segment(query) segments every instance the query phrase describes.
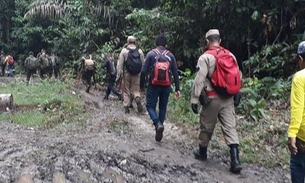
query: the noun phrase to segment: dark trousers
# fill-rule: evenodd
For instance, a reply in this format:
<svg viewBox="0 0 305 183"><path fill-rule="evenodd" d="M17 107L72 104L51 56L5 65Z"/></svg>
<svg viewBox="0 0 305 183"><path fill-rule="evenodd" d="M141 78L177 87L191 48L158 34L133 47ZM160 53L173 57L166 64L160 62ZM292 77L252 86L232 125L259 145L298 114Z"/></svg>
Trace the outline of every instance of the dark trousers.
<svg viewBox="0 0 305 183"><path fill-rule="evenodd" d="M42 68L39 70L39 74L42 80L43 78L44 80L44 75L46 74L50 79L52 76L52 68L50 67L46 67L48 68Z"/></svg>
<svg viewBox="0 0 305 183"><path fill-rule="evenodd" d="M29 82L30 78L34 76L33 75L36 73L36 69L27 69L26 75L27 75L26 81Z"/></svg>
<svg viewBox="0 0 305 183"><path fill-rule="evenodd" d="M106 97L108 97L112 91L115 95L119 95L118 94L117 90L114 85L116 78L116 76L109 76L108 80L108 84L106 92Z"/></svg>
<svg viewBox="0 0 305 183"><path fill-rule="evenodd" d="M86 70L88 71L84 71L83 74L83 78L87 87L87 90L85 91L89 91L92 85L92 78L94 74L94 70Z"/></svg>
<svg viewBox="0 0 305 183"><path fill-rule="evenodd" d="M148 86L146 94L146 108L150 116L150 117L154 124L155 125L159 122L163 123L165 119L166 115L167 106L169 97L171 91L171 87L157 86L150 86L152 85ZM159 111L157 115L157 112L156 107L159 99Z"/></svg>
<svg viewBox="0 0 305 183"><path fill-rule="evenodd" d="M295 155L291 155L290 161L291 179L292 183L304 183L305 173L305 151L301 152L303 151L298 147L298 153ZM299 141L299 139L296 140Z"/></svg>
<svg viewBox="0 0 305 183"><path fill-rule="evenodd" d="M1 76L4 76L5 75L5 71L6 65L1 63Z"/></svg>
<svg viewBox="0 0 305 183"><path fill-rule="evenodd" d="M9 65L7 65L8 77L14 77L14 66L12 65L7 64Z"/></svg>
<svg viewBox="0 0 305 183"><path fill-rule="evenodd" d="M60 76L60 72L59 67L55 66L54 68L53 66L53 70L54 76L56 79Z"/></svg>

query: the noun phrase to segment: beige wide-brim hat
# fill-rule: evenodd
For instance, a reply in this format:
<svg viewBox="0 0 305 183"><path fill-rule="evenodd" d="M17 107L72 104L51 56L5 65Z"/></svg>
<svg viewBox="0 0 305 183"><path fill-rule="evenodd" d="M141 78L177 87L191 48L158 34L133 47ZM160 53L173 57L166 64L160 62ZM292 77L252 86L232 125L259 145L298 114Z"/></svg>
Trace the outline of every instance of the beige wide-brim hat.
<svg viewBox="0 0 305 183"><path fill-rule="evenodd" d="M135 42L136 41L136 37L132 36L128 36L127 41L128 42Z"/></svg>

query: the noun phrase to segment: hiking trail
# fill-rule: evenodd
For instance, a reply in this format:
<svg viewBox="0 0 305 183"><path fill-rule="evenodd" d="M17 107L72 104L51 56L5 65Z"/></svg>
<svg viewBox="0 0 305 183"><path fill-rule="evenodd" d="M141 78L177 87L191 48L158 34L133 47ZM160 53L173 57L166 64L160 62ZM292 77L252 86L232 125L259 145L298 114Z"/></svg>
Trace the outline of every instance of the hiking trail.
<svg viewBox="0 0 305 183"><path fill-rule="evenodd" d="M242 175L235 175L229 172L229 157L216 158L211 149L208 156L209 160L205 162L197 161L192 154L192 150L197 144L191 133L187 130L177 126L172 123L166 122L163 140L159 143L154 140L154 129L148 115L139 115L134 108L129 115L124 114L123 108L113 95L108 101L103 101L104 92L92 90L87 94L81 86L75 89L76 94L80 96L85 103L92 116L88 121L81 123L60 124L51 129L29 128L5 121L1 122L0 129L0 182L35 183L135 183L245 183L282 183L289 182L289 172L278 169L269 169L253 165L243 164ZM192 134L198 134L194 130Z"/></svg>

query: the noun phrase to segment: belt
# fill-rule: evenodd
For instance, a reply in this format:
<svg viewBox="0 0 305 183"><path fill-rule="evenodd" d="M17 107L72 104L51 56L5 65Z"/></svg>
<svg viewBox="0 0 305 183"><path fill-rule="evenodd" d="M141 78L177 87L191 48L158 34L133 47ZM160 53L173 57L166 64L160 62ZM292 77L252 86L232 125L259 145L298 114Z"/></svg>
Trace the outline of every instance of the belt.
<svg viewBox="0 0 305 183"><path fill-rule="evenodd" d="M218 95L216 91L212 90L213 91L209 91L205 94L209 97L214 96L217 96Z"/></svg>

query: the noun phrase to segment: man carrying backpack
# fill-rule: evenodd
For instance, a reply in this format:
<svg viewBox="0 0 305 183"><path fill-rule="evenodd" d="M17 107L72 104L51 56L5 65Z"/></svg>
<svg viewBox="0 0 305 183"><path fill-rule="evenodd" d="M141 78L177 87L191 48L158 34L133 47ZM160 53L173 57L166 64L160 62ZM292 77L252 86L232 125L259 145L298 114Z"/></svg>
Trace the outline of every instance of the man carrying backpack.
<svg viewBox="0 0 305 183"><path fill-rule="evenodd" d="M1 76L4 76L5 74L6 63L5 62L5 55L4 51L1 51L0 60L1 72Z"/></svg>
<svg viewBox="0 0 305 183"><path fill-rule="evenodd" d="M14 76L14 72L13 69L14 71L14 66L15 62L13 56L9 55L7 55L4 62L7 67L8 75L8 77L12 77Z"/></svg>
<svg viewBox="0 0 305 183"><path fill-rule="evenodd" d="M211 29L206 34L205 39L206 37L208 51L207 51L201 55L198 61L197 66L198 71L195 78L191 96L191 106L194 113L198 114L198 104L202 104L202 109L200 115L200 132L199 137L200 141L199 145L199 149L195 149L193 153L196 159L203 160L207 160L207 148L212 136L218 118L220 122L224 137L227 144L230 148L231 161L230 166L230 171L233 173L240 173L242 168L239 159L239 141L236 129L236 122L233 95L237 94L241 87L241 77L235 56L228 50L220 46L221 41L219 31L216 29Z"/></svg>
<svg viewBox="0 0 305 183"><path fill-rule="evenodd" d="M113 54L108 53L106 56L106 58L104 64L103 63L102 68L104 68L106 70L107 74L106 79L107 77L108 84L106 92L106 95L104 96L104 100L108 100L109 94L110 96L111 91L116 95L118 96L119 100L122 100L122 96L117 90L114 85L116 80L116 66L115 61L112 55Z"/></svg>
<svg viewBox="0 0 305 183"><path fill-rule="evenodd" d="M142 69L141 76L140 85L141 91L144 91L145 83L145 78L148 72L149 74L149 82L146 93L146 108L155 127L155 140L159 142L162 140L164 128L163 124L165 119L168 101L171 90L171 73L174 77L175 89L175 95L176 99L180 98L180 94L179 81L178 71L175 58L173 54L166 49L167 40L164 35L160 35L155 38L155 43L157 47L149 52L146 57L145 62ZM159 113L156 112L156 107L159 100Z"/></svg>
<svg viewBox="0 0 305 183"><path fill-rule="evenodd" d="M37 66L38 68L38 63L36 62L38 62L36 57L34 57L34 55L32 51L31 52L30 50L29 55L26 59L25 62L24 66L25 64L27 79L26 77L27 84L28 84L31 77L33 77L33 76L36 72Z"/></svg>
<svg viewBox="0 0 305 183"><path fill-rule="evenodd" d="M95 61L93 60L91 55L86 52L85 51L85 55L81 58L81 62L82 78L84 79L87 89L86 87L86 91L88 94L92 85L92 77L94 77L95 69Z"/></svg>
<svg viewBox="0 0 305 183"><path fill-rule="evenodd" d="M142 67L144 60L144 54L142 50L136 47L135 43L137 39L133 36L129 36L127 39L127 46L122 49L119 56L117 67L117 78L118 80L121 76L123 79L123 94L124 92L123 102L125 113L130 113L129 109L132 105L131 100L132 96L136 102L137 106L138 112L141 113L143 112L143 108L140 95L140 87L139 89L140 81L140 75Z"/></svg>
<svg viewBox="0 0 305 183"><path fill-rule="evenodd" d="M52 51L50 57L49 57L51 62L52 70L52 71L54 74L55 79L59 79L58 78L60 75L60 64L58 56L56 55L54 51Z"/></svg>
<svg viewBox="0 0 305 183"><path fill-rule="evenodd" d="M50 59L48 55L47 55L45 50L43 48L40 53L39 53L37 57L38 57L39 67L39 73L42 80L44 78L44 74L47 74L50 79L52 76L52 67Z"/></svg>

